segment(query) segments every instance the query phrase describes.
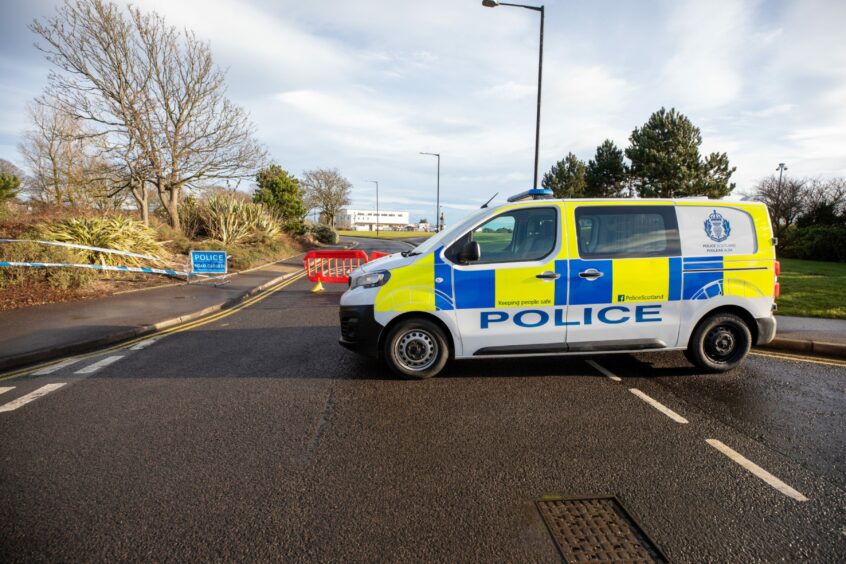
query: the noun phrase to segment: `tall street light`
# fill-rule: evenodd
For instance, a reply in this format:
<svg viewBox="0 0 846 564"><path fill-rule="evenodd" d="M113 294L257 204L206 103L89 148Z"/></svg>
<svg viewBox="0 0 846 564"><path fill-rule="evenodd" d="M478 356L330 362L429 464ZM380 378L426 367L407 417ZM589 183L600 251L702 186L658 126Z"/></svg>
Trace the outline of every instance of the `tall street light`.
<svg viewBox="0 0 846 564"><path fill-rule="evenodd" d="M494 0L482 0L482 6L493 8L499 6L507 6L518 7L540 12L540 32L539 53L538 76L537 101L536 133L535 146L534 175L534 181L533 188L537 189L538 185L539 140L540 125L541 103L542 70L543 54L544 13L544 6L533 6L501 2Z"/></svg>
<svg viewBox="0 0 846 564"><path fill-rule="evenodd" d="M779 163L779 164L776 170L779 171L779 176L778 189L780 192L782 184L782 179L784 171L788 170L788 168L785 163Z"/></svg>
<svg viewBox="0 0 846 564"><path fill-rule="evenodd" d="M380 217L379 210L379 185L378 181L374 180L367 180L366 182L374 183L376 187L376 230L377 238L379 235L379 221Z"/></svg>
<svg viewBox="0 0 846 564"><path fill-rule="evenodd" d="M437 157L437 178L436 201L436 232L439 232L441 228L440 225L440 221L439 186L440 164L440 153L420 152L421 155L428 155Z"/></svg>

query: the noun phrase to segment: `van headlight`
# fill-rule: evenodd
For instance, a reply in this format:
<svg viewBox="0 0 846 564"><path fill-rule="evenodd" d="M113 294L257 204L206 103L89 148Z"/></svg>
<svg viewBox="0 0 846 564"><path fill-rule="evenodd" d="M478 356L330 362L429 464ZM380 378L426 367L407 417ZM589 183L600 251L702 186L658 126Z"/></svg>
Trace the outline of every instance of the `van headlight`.
<svg viewBox="0 0 846 564"><path fill-rule="evenodd" d="M350 289L354 289L358 287L370 288L382 286L390 279L390 272L386 270L382 270L360 275L351 280Z"/></svg>

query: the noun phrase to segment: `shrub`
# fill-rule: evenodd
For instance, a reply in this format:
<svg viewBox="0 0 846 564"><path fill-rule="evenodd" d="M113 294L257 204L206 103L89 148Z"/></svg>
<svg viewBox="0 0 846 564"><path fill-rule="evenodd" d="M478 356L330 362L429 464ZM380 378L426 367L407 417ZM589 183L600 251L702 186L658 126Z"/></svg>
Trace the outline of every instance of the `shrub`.
<svg viewBox="0 0 846 564"><path fill-rule="evenodd" d="M338 235L336 231L329 226L324 224L313 225L311 230L315 237L320 243L327 244L336 244L338 241Z"/></svg>
<svg viewBox="0 0 846 564"><path fill-rule="evenodd" d="M112 249L142 254L162 258L163 250L156 236L156 231L139 221L120 216L102 218L66 219L38 226L38 237L46 240ZM139 265L143 261L137 258L94 251L80 251L85 258L84 262L105 265Z"/></svg>
<svg viewBox="0 0 846 564"><path fill-rule="evenodd" d="M185 236L192 239L206 235L205 234L203 211L203 205L193 196L189 196L183 200L178 209L182 230Z"/></svg>
<svg viewBox="0 0 846 564"><path fill-rule="evenodd" d="M20 267L0 267L0 287L46 283L53 287L63 289L83 287L97 278L97 272L91 269L50 267L46 268ZM76 264L83 264L88 263L86 253L75 249L28 243L13 243L0 245L0 260L11 262L30 262Z"/></svg>
<svg viewBox="0 0 846 564"><path fill-rule="evenodd" d="M304 221L290 221L284 224L284 230L293 236L298 237L305 235L307 231L307 227Z"/></svg>
<svg viewBox="0 0 846 564"><path fill-rule="evenodd" d="M786 257L809 260L846 262L846 225L812 225L804 227L791 226L782 235L780 254Z"/></svg>
<svg viewBox="0 0 846 564"><path fill-rule="evenodd" d="M281 231L280 224L264 206L247 201L233 194L225 193L218 193L210 196L203 206L200 212L202 219L202 234L226 244L236 244L251 239L271 239L277 236Z"/></svg>

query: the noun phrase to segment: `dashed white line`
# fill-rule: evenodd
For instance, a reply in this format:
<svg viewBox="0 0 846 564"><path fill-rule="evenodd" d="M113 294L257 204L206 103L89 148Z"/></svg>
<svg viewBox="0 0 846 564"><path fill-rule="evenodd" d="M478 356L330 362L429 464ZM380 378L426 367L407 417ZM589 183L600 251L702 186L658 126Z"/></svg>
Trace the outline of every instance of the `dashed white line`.
<svg viewBox="0 0 846 564"><path fill-rule="evenodd" d="M0 394L10 391L14 389L14 386L10 387L0 387Z"/></svg>
<svg viewBox="0 0 846 564"><path fill-rule="evenodd" d="M751 473L762 480L781 493L797 501L803 502L808 500L808 498L759 466L749 460L720 441L715 439L707 439L706 442L713 447Z"/></svg>
<svg viewBox="0 0 846 564"><path fill-rule="evenodd" d="M32 375L39 376L48 375L53 373L64 368L79 362L79 359L69 359L64 361L41 369L32 373Z"/></svg>
<svg viewBox="0 0 846 564"><path fill-rule="evenodd" d="M65 383L55 383L51 384L48 384L15 400L4 405L0 406L0 412L7 412L15 410L65 385Z"/></svg>
<svg viewBox="0 0 846 564"><path fill-rule="evenodd" d="M92 373L113 363L123 358L123 355L118 355L114 356L111 356L104 358L99 361L92 364L75 372L75 374L88 374Z"/></svg>
<svg viewBox="0 0 846 564"><path fill-rule="evenodd" d="M141 350L154 343L159 339L153 337L152 339L148 339L141 341L137 343L128 350L137 350Z"/></svg>
<svg viewBox="0 0 846 564"><path fill-rule="evenodd" d="M688 420L678 414L641 391L635 388L630 388L629 391L646 402L659 411L678 423L683 424L687 424Z"/></svg>
<svg viewBox="0 0 846 564"><path fill-rule="evenodd" d="M616 382L621 382L621 378L615 375L597 363L592 360L586 360L586 363L593 367L602 374L612 380Z"/></svg>

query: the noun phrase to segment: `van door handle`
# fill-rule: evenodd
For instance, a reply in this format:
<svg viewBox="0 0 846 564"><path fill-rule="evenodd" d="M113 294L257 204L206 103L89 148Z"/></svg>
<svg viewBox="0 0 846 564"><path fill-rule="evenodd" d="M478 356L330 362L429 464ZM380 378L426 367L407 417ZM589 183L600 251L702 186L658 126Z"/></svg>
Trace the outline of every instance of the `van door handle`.
<svg viewBox="0 0 846 564"><path fill-rule="evenodd" d="M555 280L560 278L560 274L550 271L546 271L542 273L537 275L536 274L536 278L547 280Z"/></svg>
<svg viewBox="0 0 846 564"><path fill-rule="evenodd" d="M603 273L593 268L591 268L586 270L579 273L579 276L584 279L590 280L594 280L603 276Z"/></svg>

